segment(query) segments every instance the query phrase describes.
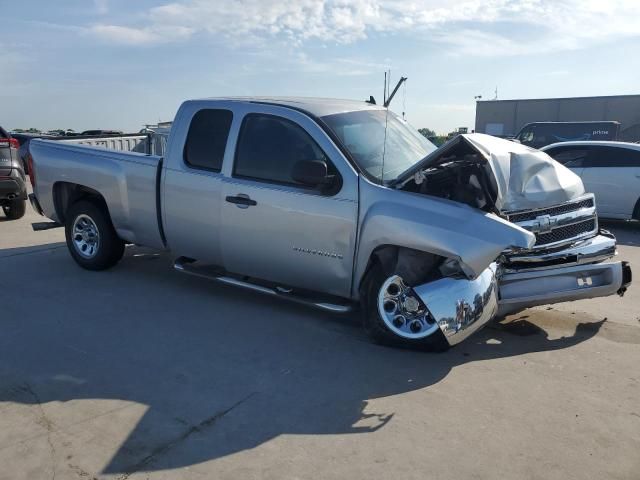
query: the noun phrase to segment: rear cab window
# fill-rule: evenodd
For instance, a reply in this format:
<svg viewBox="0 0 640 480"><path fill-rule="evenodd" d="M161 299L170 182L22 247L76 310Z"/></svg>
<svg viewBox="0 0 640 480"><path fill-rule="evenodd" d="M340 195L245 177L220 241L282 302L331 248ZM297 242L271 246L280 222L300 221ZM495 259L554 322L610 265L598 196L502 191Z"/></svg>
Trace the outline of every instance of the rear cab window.
<svg viewBox="0 0 640 480"><path fill-rule="evenodd" d="M220 173L230 130L233 116L231 110L221 109L201 109L193 116L186 139L183 155L185 164L192 168Z"/></svg>

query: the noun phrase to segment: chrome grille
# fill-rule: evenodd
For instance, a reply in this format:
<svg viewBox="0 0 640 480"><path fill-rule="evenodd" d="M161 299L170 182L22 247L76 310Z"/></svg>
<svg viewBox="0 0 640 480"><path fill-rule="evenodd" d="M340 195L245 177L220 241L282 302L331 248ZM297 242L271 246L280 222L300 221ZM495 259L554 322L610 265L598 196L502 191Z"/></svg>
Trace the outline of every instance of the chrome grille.
<svg viewBox="0 0 640 480"><path fill-rule="evenodd" d="M591 220L554 229L550 232L546 233L540 233L536 234L536 247L560 242L582 236L584 234L594 231L596 228L596 220Z"/></svg>
<svg viewBox="0 0 640 480"><path fill-rule="evenodd" d="M526 211L507 212L507 216L510 221L531 232L536 236L536 242L532 250L552 248L589 237L597 233L598 225L594 198L592 194L588 194L579 199L563 204L545 208Z"/></svg>
<svg viewBox="0 0 640 480"><path fill-rule="evenodd" d="M514 214L508 214L508 220L515 223L528 220L533 220L542 215L550 215L552 216L570 212L584 208L589 208L594 207L594 197L586 199L580 201L552 207L544 209L513 213Z"/></svg>

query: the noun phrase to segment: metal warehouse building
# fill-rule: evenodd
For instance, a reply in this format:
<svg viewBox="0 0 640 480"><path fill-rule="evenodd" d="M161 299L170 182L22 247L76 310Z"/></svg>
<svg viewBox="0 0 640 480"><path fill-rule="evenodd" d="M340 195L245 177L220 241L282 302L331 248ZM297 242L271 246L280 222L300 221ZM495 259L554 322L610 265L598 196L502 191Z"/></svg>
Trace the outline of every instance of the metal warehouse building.
<svg viewBox="0 0 640 480"><path fill-rule="evenodd" d="M477 101L476 108L475 131L500 136L513 136L527 123L539 121L598 121L611 120L620 122L622 140L640 142L640 95L620 95L612 96L534 99Z"/></svg>

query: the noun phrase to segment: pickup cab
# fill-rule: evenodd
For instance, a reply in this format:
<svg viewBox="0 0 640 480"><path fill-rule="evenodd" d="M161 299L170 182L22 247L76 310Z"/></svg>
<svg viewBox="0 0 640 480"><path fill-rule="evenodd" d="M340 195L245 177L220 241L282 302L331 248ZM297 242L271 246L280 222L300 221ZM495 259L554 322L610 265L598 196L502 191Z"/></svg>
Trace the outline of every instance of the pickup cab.
<svg viewBox="0 0 640 480"><path fill-rule="evenodd" d="M176 270L335 312L346 312L360 306L366 331L379 343L439 350L455 345L494 318L536 305L623 293L631 281L629 264L615 260L616 242L612 234L599 228L594 196L586 192L579 177L543 153L516 143L481 134L459 135L438 149L390 110L367 102L301 98L223 98L186 101L176 114L164 157L37 140L32 141L31 202L36 210L65 228L68 250L79 266L96 271L112 267L122 258L126 244L137 244L173 252Z"/></svg>

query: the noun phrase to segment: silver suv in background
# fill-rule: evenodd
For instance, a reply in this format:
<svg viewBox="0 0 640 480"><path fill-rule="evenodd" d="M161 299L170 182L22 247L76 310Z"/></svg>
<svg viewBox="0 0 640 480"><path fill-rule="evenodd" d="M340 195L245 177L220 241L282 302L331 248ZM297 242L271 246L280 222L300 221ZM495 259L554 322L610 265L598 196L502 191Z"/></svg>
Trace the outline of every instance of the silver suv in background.
<svg viewBox="0 0 640 480"><path fill-rule="evenodd" d="M570 169L581 177L587 191L594 193L597 200L599 217L606 218L629 220L633 219L640 220L640 144L609 141L573 141L552 144L541 149L550 156Z"/></svg>
<svg viewBox="0 0 640 480"><path fill-rule="evenodd" d="M19 144L17 140L11 137L12 136L0 126L0 206L7 218L12 220L20 218L25 215L27 194L24 167L18 155Z"/></svg>

